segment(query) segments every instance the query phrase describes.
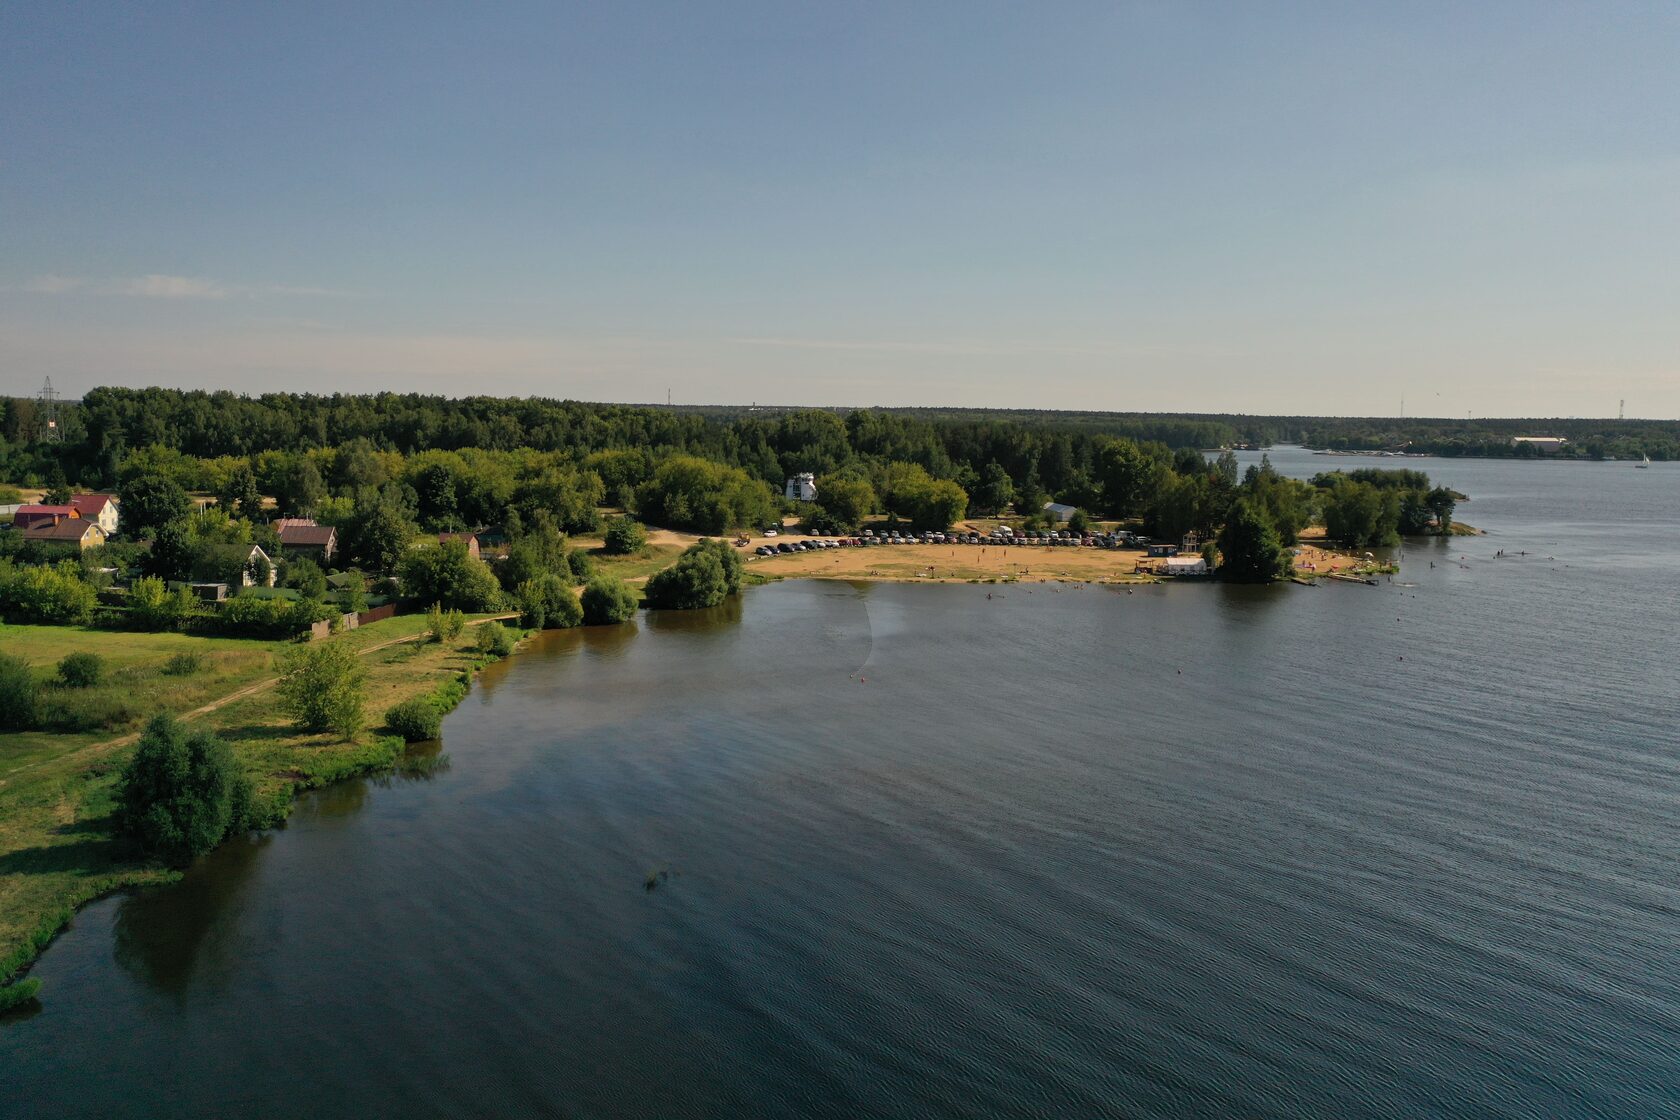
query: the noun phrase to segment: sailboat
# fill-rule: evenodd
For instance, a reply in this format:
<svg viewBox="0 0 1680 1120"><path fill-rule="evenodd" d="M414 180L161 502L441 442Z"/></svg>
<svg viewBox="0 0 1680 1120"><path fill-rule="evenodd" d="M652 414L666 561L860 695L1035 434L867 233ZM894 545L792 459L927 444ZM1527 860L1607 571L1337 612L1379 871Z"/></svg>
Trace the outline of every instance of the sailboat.
<svg viewBox="0 0 1680 1120"><path fill-rule="evenodd" d="M1640 462L1635 464L1635 469L1648 469L1650 465L1650 460L1648 454L1644 454Z"/></svg>

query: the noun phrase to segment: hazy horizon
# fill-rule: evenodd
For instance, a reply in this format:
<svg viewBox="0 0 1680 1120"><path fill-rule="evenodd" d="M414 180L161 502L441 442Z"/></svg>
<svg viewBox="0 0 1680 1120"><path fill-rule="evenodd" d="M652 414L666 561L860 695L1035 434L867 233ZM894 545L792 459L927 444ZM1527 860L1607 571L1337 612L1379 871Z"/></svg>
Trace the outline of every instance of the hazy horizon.
<svg viewBox="0 0 1680 1120"><path fill-rule="evenodd" d="M1586 417L1680 416L1680 94L1673 79L1680 11L1663 5L1420 5L1397 9L931 5L799 10L740 4L559 10L535 3L400 15L359 6L7 9L0 18L0 393L32 395L47 375L72 398L99 384L263 391L475 393L649 403L942 407L1397 417Z"/></svg>

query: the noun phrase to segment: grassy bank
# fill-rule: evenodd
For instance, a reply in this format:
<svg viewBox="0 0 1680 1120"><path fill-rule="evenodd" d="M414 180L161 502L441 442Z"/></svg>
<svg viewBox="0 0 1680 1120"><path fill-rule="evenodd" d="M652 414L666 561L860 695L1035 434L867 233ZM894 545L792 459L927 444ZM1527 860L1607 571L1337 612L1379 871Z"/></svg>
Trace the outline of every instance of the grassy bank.
<svg viewBox="0 0 1680 1120"><path fill-rule="evenodd" d="M179 873L147 859L113 831L117 779L133 748L135 728L157 711L170 711L228 740L253 782L264 824L283 821L297 791L390 767L402 754L403 743L377 726L385 709L410 697L434 694L456 704L466 691L463 683L485 660L475 649L472 627L445 644L427 639L424 617L403 615L331 639L357 648L369 672L368 705L371 727L351 742L297 732L276 704L274 657L289 644L165 634L130 634L62 627L7 626L0 634L7 650L25 658L41 679L43 706L95 704L112 718L95 730L60 733L33 732L0 736L0 982L32 961L81 905L116 888L169 882ZM99 653L106 660L106 680L92 689L68 690L48 683L59 658L79 649ZM174 676L164 670L181 654L198 655L196 670Z"/></svg>

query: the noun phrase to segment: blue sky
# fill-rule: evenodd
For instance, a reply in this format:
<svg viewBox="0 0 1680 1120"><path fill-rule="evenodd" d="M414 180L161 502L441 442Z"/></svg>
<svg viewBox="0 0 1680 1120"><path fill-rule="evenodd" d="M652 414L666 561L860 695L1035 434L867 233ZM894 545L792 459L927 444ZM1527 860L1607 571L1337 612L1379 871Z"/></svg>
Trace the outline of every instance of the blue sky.
<svg viewBox="0 0 1680 1120"><path fill-rule="evenodd" d="M1529 415L1680 414L1680 9L1672 5L716 4L247 5L7 4L0 12L0 391L31 392L46 374L71 395L97 383L556 395L598 400L952 405L1386 414Z"/></svg>

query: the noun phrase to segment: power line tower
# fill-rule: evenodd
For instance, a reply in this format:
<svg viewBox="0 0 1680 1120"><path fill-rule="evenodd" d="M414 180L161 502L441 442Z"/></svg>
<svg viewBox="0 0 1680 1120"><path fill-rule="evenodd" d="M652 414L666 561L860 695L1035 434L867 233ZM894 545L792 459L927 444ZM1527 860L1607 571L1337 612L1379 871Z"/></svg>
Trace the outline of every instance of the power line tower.
<svg viewBox="0 0 1680 1120"><path fill-rule="evenodd" d="M61 413L58 393L48 376L36 397L36 420L39 427L39 439L44 442L59 442L62 438Z"/></svg>

